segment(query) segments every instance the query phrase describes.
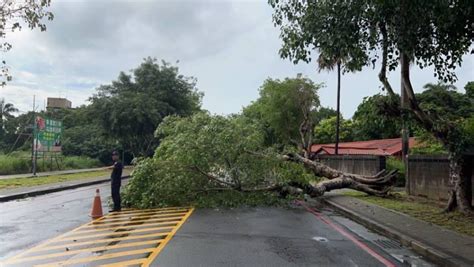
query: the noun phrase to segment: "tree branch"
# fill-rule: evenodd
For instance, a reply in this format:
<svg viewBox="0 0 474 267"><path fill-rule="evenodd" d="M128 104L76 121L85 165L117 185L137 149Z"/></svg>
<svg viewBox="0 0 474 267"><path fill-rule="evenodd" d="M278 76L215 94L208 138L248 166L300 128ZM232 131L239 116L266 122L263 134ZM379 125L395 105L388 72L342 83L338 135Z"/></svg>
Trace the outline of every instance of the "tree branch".
<svg viewBox="0 0 474 267"><path fill-rule="evenodd" d="M378 76L384 87L387 91L391 97L396 97L396 95L386 76L387 68L388 46L388 40L386 27L384 23L380 23L380 30L382 34L382 60L381 69Z"/></svg>
<svg viewBox="0 0 474 267"><path fill-rule="evenodd" d="M447 138L449 130L453 129L455 127L451 124L446 121L446 129L436 129L434 126L434 120L426 113L421 109L418 103L410 80L409 73L409 57L405 53L401 53L400 64L401 64L402 72L401 78L402 80L403 89L408 98L410 110L415 114L415 118L419 121L428 132L432 132L438 140L440 140L445 146L449 144Z"/></svg>
<svg viewBox="0 0 474 267"><path fill-rule="evenodd" d="M228 186L235 189L237 187L235 184L224 181L213 175L206 172L205 172L195 165L190 167L191 170L194 170L206 177L210 180L214 181L222 185Z"/></svg>
<svg viewBox="0 0 474 267"><path fill-rule="evenodd" d="M306 168L310 169L316 176L323 177L330 179L332 179L338 177L342 175L342 172L336 170L326 165L319 162L310 160L295 153L289 153L289 154L282 156L281 155L281 159L288 161L290 161L303 164Z"/></svg>

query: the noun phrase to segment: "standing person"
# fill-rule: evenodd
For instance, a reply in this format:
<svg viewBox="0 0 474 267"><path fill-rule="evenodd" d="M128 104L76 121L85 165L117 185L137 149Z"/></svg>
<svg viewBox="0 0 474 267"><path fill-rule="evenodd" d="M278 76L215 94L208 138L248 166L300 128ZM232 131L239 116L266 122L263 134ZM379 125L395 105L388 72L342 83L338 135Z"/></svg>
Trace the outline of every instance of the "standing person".
<svg viewBox="0 0 474 267"><path fill-rule="evenodd" d="M121 181L123 166L119 159L119 155L117 151L113 151L112 154L113 165L109 167L108 168L108 169L112 169L111 178L111 193L114 205L113 210L110 212L116 212L121 210L121 202L120 193Z"/></svg>

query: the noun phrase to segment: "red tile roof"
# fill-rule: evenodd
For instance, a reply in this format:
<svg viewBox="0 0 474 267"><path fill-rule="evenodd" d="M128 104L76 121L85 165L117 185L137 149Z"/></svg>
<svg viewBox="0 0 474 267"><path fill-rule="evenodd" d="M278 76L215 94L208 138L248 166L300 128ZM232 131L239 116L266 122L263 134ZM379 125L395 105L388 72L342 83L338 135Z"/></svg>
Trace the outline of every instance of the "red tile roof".
<svg viewBox="0 0 474 267"><path fill-rule="evenodd" d="M356 155L354 154L363 155L397 155L401 154L402 147L402 143L401 138L395 138L393 139L386 139L363 141L349 142L339 143L339 154L346 155ZM314 144L311 149L311 152L318 154L335 154L335 144ZM409 140L409 148L415 147L416 143L415 138L411 137Z"/></svg>

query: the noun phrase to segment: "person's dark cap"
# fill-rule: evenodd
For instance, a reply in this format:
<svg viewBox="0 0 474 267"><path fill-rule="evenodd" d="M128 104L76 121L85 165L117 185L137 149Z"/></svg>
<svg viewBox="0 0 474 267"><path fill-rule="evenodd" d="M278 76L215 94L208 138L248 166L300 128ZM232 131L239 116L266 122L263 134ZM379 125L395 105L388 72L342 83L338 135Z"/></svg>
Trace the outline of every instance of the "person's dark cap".
<svg viewBox="0 0 474 267"><path fill-rule="evenodd" d="M113 155L117 155L118 157L119 153L117 151L113 151L112 154Z"/></svg>

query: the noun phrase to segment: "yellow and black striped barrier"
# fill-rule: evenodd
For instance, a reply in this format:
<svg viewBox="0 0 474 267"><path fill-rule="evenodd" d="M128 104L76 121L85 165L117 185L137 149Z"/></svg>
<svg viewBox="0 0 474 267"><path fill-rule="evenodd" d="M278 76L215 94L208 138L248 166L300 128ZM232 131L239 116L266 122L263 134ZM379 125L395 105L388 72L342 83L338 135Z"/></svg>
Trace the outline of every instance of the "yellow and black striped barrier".
<svg viewBox="0 0 474 267"><path fill-rule="evenodd" d="M3 262L1 266L112 266L149 266L181 226L193 212L193 208L179 207L141 210L124 210L120 212L109 213L105 216L77 228L12 257Z"/></svg>

